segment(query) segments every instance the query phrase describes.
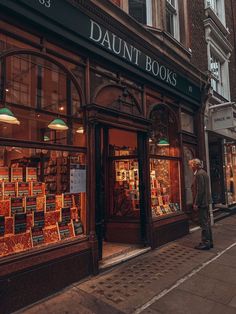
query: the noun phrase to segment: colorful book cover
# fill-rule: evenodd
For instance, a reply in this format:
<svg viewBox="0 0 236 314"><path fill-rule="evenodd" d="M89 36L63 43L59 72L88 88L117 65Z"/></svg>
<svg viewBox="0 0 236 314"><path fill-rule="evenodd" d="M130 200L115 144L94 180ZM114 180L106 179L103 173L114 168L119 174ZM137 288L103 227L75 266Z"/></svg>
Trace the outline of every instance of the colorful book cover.
<svg viewBox="0 0 236 314"><path fill-rule="evenodd" d="M23 168L11 168L11 182L22 182L23 180Z"/></svg>
<svg viewBox="0 0 236 314"><path fill-rule="evenodd" d="M31 233L32 243L33 247L40 245L42 245L44 242L44 233L42 229L34 228L31 229Z"/></svg>
<svg viewBox="0 0 236 314"><path fill-rule="evenodd" d="M60 221L61 217L61 212L59 211L54 211L50 212L45 212L45 227L47 227L53 225L54 225Z"/></svg>
<svg viewBox="0 0 236 314"><path fill-rule="evenodd" d="M35 229L38 228L38 229L42 229L45 225L45 215L44 211L37 211L33 213L33 225Z"/></svg>
<svg viewBox="0 0 236 314"><path fill-rule="evenodd" d="M36 210L39 211L44 211L45 209L45 196L37 196L36 199Z"/></svg>
<svg viewBox="0 0 236 314"><path fill-rule="evenodd" d="M18 196L28 196L30 193L30 186L28 182L18 182L17 185L17 191Z"/></svg>
<svg viewBox="0 0 236 314"><path fill-rule="evenodd" d="M49 244L50 243L54 243L59 241L60 240L59 236L58 225L53 225L55 226L48 227L43 229L44 239L45 239L45 243Z"/></svg>
<svg viewBox="0 0 236 314"><path fill-rule="evenodd" d="M9 182L9 168L7 167L0 167L0 182Z"/></svg>
<svg viewBox="0 0 236 314"><path fill-rule="evenodd" d="M25 232L27 233L22 233L11 236L9 236L7 243L10 252L13 251L13 253L16 253L28 250L32 248L32 244L30 232Z"/></svg>
<svg viewBox="0 0 236 314"><path fill-rule="evenodd" d="M17 234L26 232L27 226L27 218L26 213L16 213L14 216L14 233Z"/></svg>
<svg viewBox="0 0 236 314"><path fill-rule="evenodd" d="M0 200L0 215L2 215L6 217L10 216L10 199L6 200Z"/></svg>
<svg viewBox="0 0 236 314"><path fill-rule="evenodd" d="M37 168L33 167L26 167L26 181L37 181Z"/></svg>
<svg viewBox="0 0 236 314"><path fill-rule="evenodd" d="M32 182L32 196L37 195L44 195L45 193L45 184L42 182Z"/></svg>
<svg viewBox="0 0 236 314"><path fill-rule="evenodd" d="M62 208L61 209L61 215L60 224L62 225L66 225L71 222L71 212L70 207L64 207Z"/></svg>
<svg viewBox="0 0 236 314"><path fill-rule="evenodd" d="M4 185L4 198L8 198L15 197L16 195L16 186L15 182L5 182Z"/></svg>
<svg viewBox="0 0 236 314"><path fill-rule="evenodd" d="M73 195L69 193L65 193L63 196L63 206L66 207L72 207L73 205Z"/></svg>
<svg viewBox="0 0 236 314"><path fill-rule="evenodd" d="M31 229L33 226L33 214L32 213L28 213L27 216L27 230Z"/></svg>
<svg viewBox="0 0 236 314"><path fill-rule="evenodd" d="M12 254L14 252L12 247L10 246L11 240L10 242L11 237L9 236L5 237L0 237L0 257L2 257Z"/></svg>
<svg viewBox="0 0 236 314"><path fill-rule="evenodd" d="M56 195L56 210L60 210L63 206L63 196L61 195Z"/></svg>
<svg viewBox="0 0 236 314"><path fill-rule="evenodd" d="M12 216L17 213L24 213L25 211L23 199L22 197L12 197L11 200L11 216Z"/></svg>
<svg viewBox="0 0 236 314"><path fill-rule="evenodd" d="M61 223L58 223L59 234L60 240L65 240L63 239L70 238L70 236L71 238L70 229L68 225L61 225Z"/></svg>
<svg viewBox="0 0 236 314"><path fill-rule="evenodd" d="M46 207L46 212L53 211L55 211L56 207L56 199L54 194L49 194L47 195L46 196L46 204L45 209Z"/></svg>
<svg viewBox="0 0 236 314"><path fill-rule="evenodd" d="M4 236L5 232L5 216L0 216L0 236Z"/></svg>
<svg viewBox="0 0 236 314"><path fill-rule="evenodd" d="M0 199L4 198L3 197L3 184L4 183L0 182Z"/></svg>
<svg viewBox="0 0 236 314"><path fill-rule="evenodd" d="M73 221L74 231L74 232L76 236L79 235L83 234L84 232L83 225L81 221Z"/></svg>
<svg viewBox="0 0 236 314"><path fill-rule="evenodd" d="M13 234L14 228L14 221L13 217L6 217L5 220L5 234Z"/></svg>
<svg viewBox="0 0 236 314"><path fill-rule="evenodd" d="M35 196L26 196L25 199L25 205L26 213L30 213L36 211L37 201L37 197Z"/></svg>

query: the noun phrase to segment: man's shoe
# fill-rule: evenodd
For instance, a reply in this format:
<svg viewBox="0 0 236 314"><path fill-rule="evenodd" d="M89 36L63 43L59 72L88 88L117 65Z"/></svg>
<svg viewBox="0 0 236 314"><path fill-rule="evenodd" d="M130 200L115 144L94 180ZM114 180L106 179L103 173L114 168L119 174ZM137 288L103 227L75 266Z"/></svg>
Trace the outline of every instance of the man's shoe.
<svg viewBox="0 0 236 314"><path fill-rule="evenodd" d="M201 243L193 248L196 248L194 249L201 250L209 250L210 248L210 246L206 244Z"/></svg>

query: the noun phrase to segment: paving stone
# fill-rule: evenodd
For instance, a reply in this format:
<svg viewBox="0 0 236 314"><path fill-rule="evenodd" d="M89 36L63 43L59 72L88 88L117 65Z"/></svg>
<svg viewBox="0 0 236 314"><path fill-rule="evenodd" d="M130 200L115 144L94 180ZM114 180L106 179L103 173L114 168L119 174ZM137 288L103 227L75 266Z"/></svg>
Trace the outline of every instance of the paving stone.
<svg viewBox="0 0 236 314"><path fill-rule="evenodd" d="M221 303L226 304L228 304L235 295L236 293L236 285L231 284L229 283L225 283L221 281L215 279L200 275L202 273L200 272L201 273L194 276L179 286L179 289L182 290L190 292L202 297Z"/></svg>
<svg viewBox="0 0 236 314"><path fill-rule="evenodd" d="M207 266L202 270L200 274L207 277L219 280L220 281L227 282L231 284L235 284L236 286L236 268L231 267L215 263L211 263L211 264Z"/></svg>
<svg viewBox="0 0 236 314"><path fill-rule="evenodd" d="M215 263L236 268L236 254L234 255L233 256L232 252L228 251L225 253L216 260Z"/></svg>
<svg viewBox="0 0 236 314"><path fill-rule="evenodd" d="M159 300L152 305L151 308L165 314L197 314L202 313L206 314L210 313L214 306L214 302L206 299L184 291L178 290L180 289L175 289Z"/></svg>
<svg viewBox="0 0 236 314"><path fill-rule="evenodd" d="M231 306L235 308L236 308L236 289L235 291L235 296L234 296L229 304ZM235 311L236 313L236 309L234 309Z"/></svg>

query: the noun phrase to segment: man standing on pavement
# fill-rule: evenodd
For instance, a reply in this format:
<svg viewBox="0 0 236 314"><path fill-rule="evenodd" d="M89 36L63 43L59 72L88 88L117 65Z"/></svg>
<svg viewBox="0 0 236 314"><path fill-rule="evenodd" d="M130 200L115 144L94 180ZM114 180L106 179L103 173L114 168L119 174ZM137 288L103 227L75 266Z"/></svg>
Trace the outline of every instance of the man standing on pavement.
<svg viewBox="0 0 236 314"><path fill-rule="evenodd" d="M193 159L189 161L189 165L194 173L194 178L192 186L193 196L193 210L199 211L199 219L202 232L201 233L201 243L195 247L195 249L204 250L208 250L213 247L213 243L211 227L209 219L209 206L211 198L210 195L209 181L209 177L205 170L202 169L202 162L198 159Z"/></svg>

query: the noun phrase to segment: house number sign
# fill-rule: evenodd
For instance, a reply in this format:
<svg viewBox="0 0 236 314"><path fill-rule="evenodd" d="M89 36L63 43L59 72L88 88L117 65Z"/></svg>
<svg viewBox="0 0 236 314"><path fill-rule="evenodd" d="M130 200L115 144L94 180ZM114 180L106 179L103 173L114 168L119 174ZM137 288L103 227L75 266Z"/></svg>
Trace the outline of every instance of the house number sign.
<svg viewBox="0 0 236 314"><path fill-rule="evenodd" d="M38 0L39 3L47 8L50 8L51 6L51 0Z"/></svg>

